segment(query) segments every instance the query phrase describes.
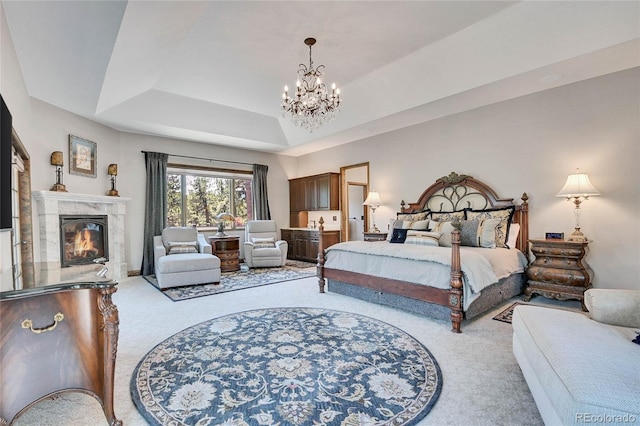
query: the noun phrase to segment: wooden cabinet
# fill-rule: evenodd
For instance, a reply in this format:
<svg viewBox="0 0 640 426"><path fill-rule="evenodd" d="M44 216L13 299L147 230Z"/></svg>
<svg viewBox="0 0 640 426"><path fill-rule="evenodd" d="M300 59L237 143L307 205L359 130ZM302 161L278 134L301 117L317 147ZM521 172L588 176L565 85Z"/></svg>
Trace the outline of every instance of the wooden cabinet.
<svg viewBox="0 0 640 426"><path fill-rule="evenodd" d="M559 240L530 240L532 252L536 258L527 271L528 280L524 300L529 301L533 295L538 294L548 298L561 300L576 299L581 301L583 310L586 310L584 303L584 292L592 287L593 271L584 260L588 247L589 242L579 242Z"/></svg>
<svg viewBox="0 0 640 426"><path fill-rule="evenodd" d="M287 242L289 247L288 258L292 259L312 262L316 261L319 248L320 231L316 230L304 230L281 230L281 238ZM340 241L340 230L323 231L323 239L326 248Z"/></svg>
<svg viewBox="0 0 640 426"><path fill-rule="evenodd" d="M290 259L294 259L294 251L295 253L293 242L294 241L293 236L293 230L283 229L281 231L281 239L287 241L288 245L287 254L287 258Z"/></svg>
<svg viewBox="0 0 640 426"><path fill-rule="evenodd" d="M239 236L228 236L226 237L210 237L209 240L212 247L212 254L218 257L221 263L221 272L225 272L236 271L240 269L239 260Z"/></svg>
<svg viewBox="0 0 640 426"><path fill-rule="evenodd" d="M116 283L112 281L95 283L84 282L53 285L46 287L0 293L0 309L2 313L2 326L0 330L0 381L0 424L11 424L15 416L27 407L46 397L69 391L81 391L96 397L101 404L108 423L113 426L123 424L115 417L113 402L114 375L119 327L118 311L110 296L116 291Z"/></svg>
<svg viewBox="0 0 640 426"><path fill-rule="evenodd" d="M290 200L290 212L340 210L340 186L339 181L340 177L340 173L327 173L323 174L289 180Z"/></svg>

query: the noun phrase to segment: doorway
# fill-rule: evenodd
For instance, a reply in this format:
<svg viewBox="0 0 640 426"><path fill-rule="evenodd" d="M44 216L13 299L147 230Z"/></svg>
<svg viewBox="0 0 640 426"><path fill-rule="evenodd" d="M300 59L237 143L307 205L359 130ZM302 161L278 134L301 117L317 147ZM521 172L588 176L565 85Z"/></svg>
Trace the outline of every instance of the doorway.
<svg viewBox="0 0 640 426"><path fill-rule="evenodd" d="M348 241L364 240L364 230L366 229L364 224L365 218L365 207L362 205L366 198L367 192L367 185L360 183L347 182L348 198L347 212L348 222Z"/></svg>
<svg viewBox="0 0 640 426"><path fill-rule="evenodd" d="M362 204L367 197L369 185L369 162L340 167L341 177L342 211L341 213L343 225L341 231L341 241L364 240L364 230L368 229L369 223L365 208Z"/></svg>

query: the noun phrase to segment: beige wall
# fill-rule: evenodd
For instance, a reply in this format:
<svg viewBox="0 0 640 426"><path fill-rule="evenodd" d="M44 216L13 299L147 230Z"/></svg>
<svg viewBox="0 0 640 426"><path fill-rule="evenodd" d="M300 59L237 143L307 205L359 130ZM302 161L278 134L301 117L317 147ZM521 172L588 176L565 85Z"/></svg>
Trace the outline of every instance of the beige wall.
<svg viewBox="0 0 640 426"><path fill-rule="evenodd" d="M68 133L98 142L98 176L94 178L70 175L65 165L65 183L71 192L103 194L110 188L106 168L109 163L119 163L118 188L122 196L130 198L127 221L127 260L130 271L139 268L142 250L145 168L143 150L261 163L269 166L270 205L274 219L288 226L288 178L339 170L344 165L370 161L370 185L378 190L385 204L376 211L376 223L383 224L398 211L400 200L415 201L424 189L437 178L454 171L471 175L489 184L503 197L519 197L524 190L529 194L531 206L531 237L540 237L550 231L570 233L573 227L572 204L555 196L576 166L590 175L592 183L604 194L583 203L582 229L593 241L587 260L595 270L595 287L640 288L640 138L639 119L640 69L634 69L507 101L297 158L119 132L29 97L21 73L5 20L1 16L0 89L14 117L14 126L32 158L32 190L49 189L54 180L54 171L48 160L52 150L63 150L68 159Z"/></svg>
<svg viewBox="0 0 640 426"><path fill-rule="evenodd" d="M532 238L544 237L544 233L554 231L570 234L574 224L572 204L555 195L576 167L589 174L592 183L602 194L583 203L581 224L584 232L592 241L587 259L595 272L595 286L603 288L640 288L640 123L640 69L633 69L519 98L366 139L299 158L298 169L314 173L348 164L370 161L370 185L378 190L385 205L376 211L376 221L385 225L398 209L402 199L408 202L417 201L422 191L438 178L452 171L470 175L487 183L497 191L499 196L519 198L524 191L530 196L530 234Z"/></svg>

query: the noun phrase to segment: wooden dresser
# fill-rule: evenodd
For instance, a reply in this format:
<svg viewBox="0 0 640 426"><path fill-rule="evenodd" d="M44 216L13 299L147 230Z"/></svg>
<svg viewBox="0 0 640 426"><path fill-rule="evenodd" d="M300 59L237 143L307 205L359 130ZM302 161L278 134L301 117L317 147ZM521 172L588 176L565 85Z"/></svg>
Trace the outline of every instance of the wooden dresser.
<svg viewBox="0 0 640 426"><path fill-rule="evenodd" d="M583 310L587 311L584 305L584 292L592 287L593 271L584 260L588 247L589 242L578 242L559 240L530 240L532 252L536 258L527 271L528 282L526 287L524 300L529 301L533 295L538 294L548 298L561 300L576 299L581 301Z"/></svg>
<svg viewBox="0 0 640 426"><path fill-rule="evenodd" d="M2 315L2 326L0 330L0 418L0 424L11 424L18 415L43 398L52 397L62 392L81 391L96 397L102 406L108 423L113 426L123 424L115 417L113 402L114 375L119 329L118 311L110 296L116 291L116 282L109 279L100 279L93 273L83 278L78 277L67 282L49 285L45 281L41 287L4 292L0 292L0 311Z"/></svg>
<svg viewBox="0 0 640 426"><path fill-rule="evenodd" d="M209 237L209 240L212 247L212 254L218 257L221 262L221 272L228 272L240 270L239 257L239 236L227 236L225 237Z"/></svg>

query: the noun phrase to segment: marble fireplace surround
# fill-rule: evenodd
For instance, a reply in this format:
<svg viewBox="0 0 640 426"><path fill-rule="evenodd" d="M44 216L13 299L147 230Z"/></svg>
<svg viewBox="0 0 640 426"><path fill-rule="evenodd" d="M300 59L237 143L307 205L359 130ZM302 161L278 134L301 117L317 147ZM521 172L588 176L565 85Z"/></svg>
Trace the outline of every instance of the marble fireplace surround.
<svg viewBox="0 0 640 426"><path fill-rule="evenodd" d="M125 226L126 204L131 198L47 191L33 191L32 195L35 205L33 218L37 217L39 228L40 261L51 276L61 269L60 245L60 226L59 215L107 215L108 229L109 261L105 264L109 269L108 275L118 281L127 277L127 266L125 254Z"/></svg>

